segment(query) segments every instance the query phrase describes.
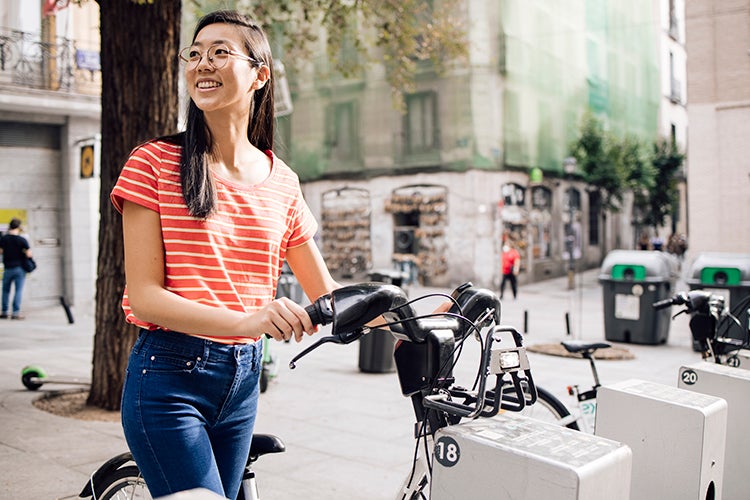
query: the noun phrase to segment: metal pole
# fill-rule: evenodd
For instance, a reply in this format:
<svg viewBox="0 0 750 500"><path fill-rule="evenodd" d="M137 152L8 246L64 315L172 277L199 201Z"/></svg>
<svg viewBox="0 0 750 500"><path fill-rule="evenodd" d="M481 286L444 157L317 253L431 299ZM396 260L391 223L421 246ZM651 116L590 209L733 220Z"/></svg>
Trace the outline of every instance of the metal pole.
<svg viewBox="0 0 750 500"><path fill-rule="evenodd" d="M573 202L573 195L572 178L570 181L568 194L569 214L569 219L567 240L568 244L568 289L572 291L575 287L575 262L573 252L574 251L575 235L573 228L574 211Z"/></svg>
<svg viewBox="0 0 750 500"><path fill-rule="evenodd" d="M575 235L573 227L574 217L573 192L573 174L576 172L577 162L574 157L566 157L563 162L564 171L567 175L568 187L568 222L566 238L566 246L568 254L568 268L567 272L568 278L568 289L572 291L575 287L575 260L573 255L575 239Z"/></svg>

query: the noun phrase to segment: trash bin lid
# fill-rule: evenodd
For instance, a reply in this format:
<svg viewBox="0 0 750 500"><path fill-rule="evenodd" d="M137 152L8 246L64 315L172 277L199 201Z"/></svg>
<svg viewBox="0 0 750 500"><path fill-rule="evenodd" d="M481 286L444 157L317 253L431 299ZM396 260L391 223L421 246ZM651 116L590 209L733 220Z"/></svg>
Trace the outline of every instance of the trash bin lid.
<svg viewBox="0 0 750 500"><path fill-rule="evenodd" d="M676 259L672 256L660 251L624 250L614 250L609 252L603 261L599 277L599 281L674 281L678 275Z"/></svg>
<svg viewBox="0 0 750 500"><path fill-rule="evenodd" d="M686 282L690 284L728 286L750 286L750 254L707 252L698 255L692 264Z"/></svg>

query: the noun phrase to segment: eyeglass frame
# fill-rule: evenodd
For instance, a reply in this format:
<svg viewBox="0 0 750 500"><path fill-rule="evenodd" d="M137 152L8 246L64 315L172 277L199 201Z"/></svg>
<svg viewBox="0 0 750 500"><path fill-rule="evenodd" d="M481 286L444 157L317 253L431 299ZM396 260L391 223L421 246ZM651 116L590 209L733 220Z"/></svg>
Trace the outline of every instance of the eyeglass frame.
<svg viewBox="0 0 750 500"><path fill-rule="evenodd" d="M187 51L189 52L196 45L187 46L181 49L178 54L178 58L183 62L184 62L189 69L196 69L205 56L208 64L209 64L215 69L220 69L226 66L226 62L221 66L217 67L208 55L209 52L215 47L221 47L225 48L228 55L238 57L257 65L262 66L263 62L239 52L232 50L225 44L212 44L203 52L199 51L200 55L198 59L194 62L189 58L186 58L183 54Z"/></svg>

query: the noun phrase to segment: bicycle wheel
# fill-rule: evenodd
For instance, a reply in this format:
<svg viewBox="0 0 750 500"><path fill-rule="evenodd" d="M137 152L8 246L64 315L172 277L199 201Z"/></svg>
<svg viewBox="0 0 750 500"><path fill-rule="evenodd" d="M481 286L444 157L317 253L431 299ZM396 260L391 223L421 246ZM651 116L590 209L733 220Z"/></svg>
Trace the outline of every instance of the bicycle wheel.
<svg viewBox="0 0 750 500"><path fill-rule="evenodd" d="M116 470L109 475L100 480L98 484L94 485L99 493L95 496L99 500L153 500L137 466L127 466Z"/></svg>
<svg viewBox="0 0 750 500"><path fill-rule="evenodd" d="M522 415L539 420L559 424L561 420L567 428L576 430L580 430L576 418L572 417L568 410L562 402L549 392L541 387L536 386L538 397L534 405L526 406L521 412Z"/></svg>

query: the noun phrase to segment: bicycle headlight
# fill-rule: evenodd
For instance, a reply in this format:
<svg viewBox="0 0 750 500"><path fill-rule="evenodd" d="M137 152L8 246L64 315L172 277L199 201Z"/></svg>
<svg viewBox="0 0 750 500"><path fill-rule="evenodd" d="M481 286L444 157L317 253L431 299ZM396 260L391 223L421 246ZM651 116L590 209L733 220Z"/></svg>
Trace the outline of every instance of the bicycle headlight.
<svg viewBox="0 0 750 500"><path fill-rule="evenodd" d="M509 370L520 367L520 357L518 351L508 351L500 353L498 360L500 367L503 371Z"/></svg>

